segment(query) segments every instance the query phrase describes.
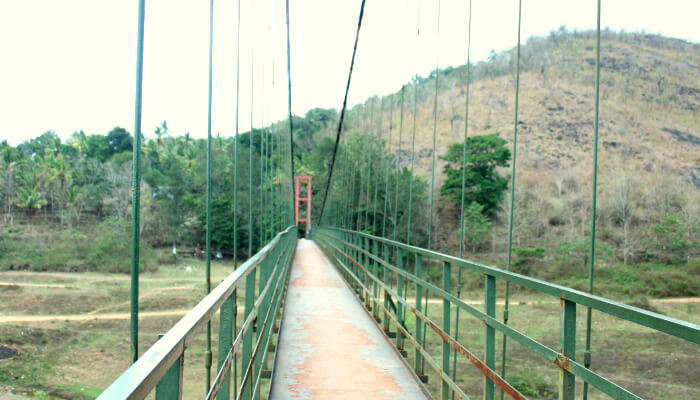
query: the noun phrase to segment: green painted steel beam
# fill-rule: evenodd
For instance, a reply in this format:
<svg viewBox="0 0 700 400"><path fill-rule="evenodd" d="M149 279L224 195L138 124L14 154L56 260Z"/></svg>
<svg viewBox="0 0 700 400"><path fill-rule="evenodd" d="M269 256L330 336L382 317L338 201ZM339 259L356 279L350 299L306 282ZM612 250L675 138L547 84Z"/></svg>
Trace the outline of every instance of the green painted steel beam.
<svg viewBox="0 0 700 400"><path fill-rule="evenodd" d="M158 383L156 386L155 395L155 400L181 400L182 398L184 364L184 355L183 353L168 370ZM159 339L162 338L163 335L159 335Z"/></svg>
<svg viewBox="0 0 700 400"><path fill-rule="evenodd" d="M228 354L231 349L233 334L233 325L235 309L235 291L222 305L220 312L219 337L217 353L217 362L218 370L224 368ZM216 397L217 400L230 400L230 365L224 369L224 381Z"/></svg>

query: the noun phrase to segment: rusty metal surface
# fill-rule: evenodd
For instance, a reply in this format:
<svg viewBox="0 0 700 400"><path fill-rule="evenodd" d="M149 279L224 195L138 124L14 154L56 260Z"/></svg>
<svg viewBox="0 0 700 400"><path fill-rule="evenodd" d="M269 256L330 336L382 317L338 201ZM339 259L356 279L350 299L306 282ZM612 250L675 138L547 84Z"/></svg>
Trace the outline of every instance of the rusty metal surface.
<svg viewBox="0 0 700 400"><path fill-rule="evenodd" d="M283 329L280 336L270 399L397 399L410 400L426 398L411 374L346 286L338 272L315 244L308 240L300 240L292 269L284 314Z"/></svg>

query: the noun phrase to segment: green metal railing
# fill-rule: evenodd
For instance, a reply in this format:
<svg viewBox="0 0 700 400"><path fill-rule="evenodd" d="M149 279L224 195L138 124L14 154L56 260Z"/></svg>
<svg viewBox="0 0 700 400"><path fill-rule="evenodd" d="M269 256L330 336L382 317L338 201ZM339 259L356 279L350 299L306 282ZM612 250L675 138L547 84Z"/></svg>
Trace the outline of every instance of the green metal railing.
<svg viewBox="0 0 700 400"><path fill-rule="evenodd" d="M337 228L318 227L313 230L312 237L341 271L368 306L378 321L380 308L384 316L384 330L389 334L390 320L396 327L396 347L405 355L404 344L406 340L416 348L415 372L419 377L423 376L421 357L435 370L441 379L441 399L446 400L451 392L463 399L470 399L450 375L450 352L457 351L484 374L484 399L493 400L497 386L512 399L526 398L496 372L496 330L529 351L559 366L559 399L574 400L576 378L615 399L642 399L640 397L586 367L575 359L576 345L576 312L579 305L695 343L700 344L700 326L617 302L609 299L485 265L364 233ZM523 287L561 300L560 348L556 350L545 345L496 319L496 280ZM460 309L485 323L485 354L483 358L478 357L450 334L451 312ZM467 303L454 294L452 272L456 268L484 275L485 307L483 311ZM420 298L431 294L442 300L442 320L440 325L429 319ZM440 354L432 354L428 351L423 333L428 328L441 337L442 343ZM425 267L437 262L442 265L441 283L435 285L425 274ZM406 310L416 316L416 328L411 332L406 325ZM409 284L415 285L415 299L406 297ZM413 262L412 274L403 264L408 262Z"/></svg>
<svg viewBox="0 0 700 400"><path fill-rule="evenodd" d="M286 289L287 279L297 239L295 226L291 226L277 235L267 245L228 276L181 319L103 392L97 399L144 399L155 389L155 400L181 399L183 384L183 363L185 351L200 330L209 324L218 310L220 315L218 351L218 365L215 377L207 392L206 399L231 399L231 384L235 387L234 399L261 399L261 379L270 375L268 368L268 350L275 348L270 343L276 343L274 329ZM239 329L236 325L237 292L244 291L244 319ZM240 380L231 377L231 366L239 356L241 361Z"/></svg>

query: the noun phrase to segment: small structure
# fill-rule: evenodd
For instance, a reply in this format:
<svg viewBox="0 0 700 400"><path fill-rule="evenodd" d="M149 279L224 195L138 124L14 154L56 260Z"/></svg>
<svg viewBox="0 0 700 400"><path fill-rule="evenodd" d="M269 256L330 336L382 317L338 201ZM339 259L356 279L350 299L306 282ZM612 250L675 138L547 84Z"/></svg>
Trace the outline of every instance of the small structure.
<svg viewBox="0 0 700 400"><path fill-rule="evenodd" d="M310 229L311 208L312 188L312 176L295 176L295 198L294 202L295 208L295 223L299 228L299 223L302 222L306 223L304 232L307 237Z"/></svg>

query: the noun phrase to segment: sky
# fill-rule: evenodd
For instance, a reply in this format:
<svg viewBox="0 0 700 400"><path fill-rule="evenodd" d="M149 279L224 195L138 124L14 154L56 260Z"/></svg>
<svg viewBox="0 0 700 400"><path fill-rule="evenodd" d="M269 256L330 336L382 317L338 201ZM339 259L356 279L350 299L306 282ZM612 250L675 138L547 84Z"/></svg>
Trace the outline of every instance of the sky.
<svg viewBox="0 0 700 400"><path fill-rule="evenodd" d="M0 0L0 139L15 145L51 129L65 139L78 129L90 134L105 134L117 124L133 133L136 56L137 0ZM284 0L241 0L240 89L236 91L236 40L237 0L214 0L214 21L212 135L230 136L236 133L236 98L239 93L238 128L240 132L259 126L284 118L287 112L286 38ZM435 68L466 63L468 0L367 0L348 105L352 106L371 96L395 92L415 74L425 75ZM155 127L166 120L172 134L190 133L194 137L207 137L209 1L146 0L142 132L152 138ZM290 0L292 110L300 116L313 107L341 108L361 0ZM616 30L643 31L700 42L700 2L693 0L602 0L602 26ZM491 50L500 51L513 47L517 40L518 0L472 0L472 61L484 60ZM522 0L522 42L534 35L544 35L561 26L582 30L596 27L596 0Z"/></svg>

